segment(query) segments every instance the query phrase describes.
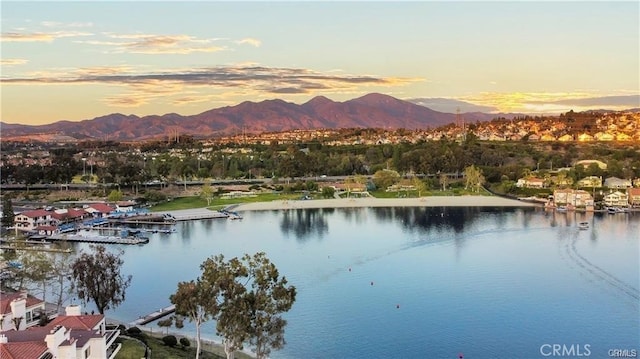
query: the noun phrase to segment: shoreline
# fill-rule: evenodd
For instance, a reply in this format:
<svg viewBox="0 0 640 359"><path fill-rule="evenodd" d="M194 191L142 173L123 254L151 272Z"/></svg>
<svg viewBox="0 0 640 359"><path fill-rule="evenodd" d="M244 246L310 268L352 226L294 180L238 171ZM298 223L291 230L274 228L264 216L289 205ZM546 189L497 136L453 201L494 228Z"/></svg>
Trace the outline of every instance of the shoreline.
<svg viewBox="0 0 640 359"><path fill-rule="evenodd" d="M493 196L477 195L479 196L434 196L415 198L393 198L383 199L370 197L358 198L325 199L305 200L280 200L265 202L255 202L238 204L233 210L238 212L243 211L272 210L305 209L338 208L392 207L540 207L540 205L533 203Z"/></svg>

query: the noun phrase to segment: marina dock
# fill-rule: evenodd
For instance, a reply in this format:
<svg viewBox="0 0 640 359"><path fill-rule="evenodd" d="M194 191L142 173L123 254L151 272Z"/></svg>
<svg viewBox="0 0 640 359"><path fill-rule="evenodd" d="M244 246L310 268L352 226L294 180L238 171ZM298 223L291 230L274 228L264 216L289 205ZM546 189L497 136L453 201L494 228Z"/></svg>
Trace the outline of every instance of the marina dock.
<svg viewBox="0 0 640 359"><path fill-rule="evenodd" d="M47 236L47 240L56 241L79 242L95 243L108 244L128 244L132 245L137 244L144 244L149 242L149 238L135 237L128 237L106 236L86 236L74 234L56 234L56 235Z"/></svg>
<svg viewBox="0 0 640 359"><path fill-rule="evenodd" d="M161 318L171 314L175 312L175 305L170 305L170 306L163 308L159 310L146 315L142 316L130 323L129 322L130 326L134 326L145 325L153 321Z"/></svg>
<svg viewBox="0 0 640 359"><path fill-rule="evenodd" d="M213 211L206 209L191 209L187 210L179 210L171 212L171 216L177 221L183 221L205 219L228 218L228 214L220 211Z"/></svg>

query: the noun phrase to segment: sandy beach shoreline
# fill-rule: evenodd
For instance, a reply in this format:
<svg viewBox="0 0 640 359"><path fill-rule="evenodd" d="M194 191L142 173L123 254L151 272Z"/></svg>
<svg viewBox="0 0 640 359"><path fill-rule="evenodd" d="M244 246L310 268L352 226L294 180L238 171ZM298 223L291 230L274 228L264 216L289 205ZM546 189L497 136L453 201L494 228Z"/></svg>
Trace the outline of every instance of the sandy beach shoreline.
<svg viewBox="0 0 640 359"><path fill-rule="evenodd" d="M265 202L257 202L240 204L232 210L237 211L274 210L297 209L338 208L375 207L531 207L540 206L532 203L498 197L492 196L482 196L434 196L415 198L401 198L383 199L370 197L366 198L320 199L314 200L280 200Z"/></svg>

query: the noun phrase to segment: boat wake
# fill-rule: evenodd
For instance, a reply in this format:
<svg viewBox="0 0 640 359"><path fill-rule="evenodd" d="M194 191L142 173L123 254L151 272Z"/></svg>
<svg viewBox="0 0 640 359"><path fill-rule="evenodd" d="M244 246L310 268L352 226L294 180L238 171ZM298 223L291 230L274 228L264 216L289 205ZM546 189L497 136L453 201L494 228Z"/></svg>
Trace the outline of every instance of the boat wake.
<svg viewBox="0 0 640 359"><path fill-rule="evenodd" d="M595 264L586 258L577 251L576 244L578 240L578 235L575 234L569 239L564 242L563 250L567 257L578 269L591 278L601 282L614 289L620 294L626 297L633 299L636 305L640 299L640 290L621 280L611 273Z"/></svg>

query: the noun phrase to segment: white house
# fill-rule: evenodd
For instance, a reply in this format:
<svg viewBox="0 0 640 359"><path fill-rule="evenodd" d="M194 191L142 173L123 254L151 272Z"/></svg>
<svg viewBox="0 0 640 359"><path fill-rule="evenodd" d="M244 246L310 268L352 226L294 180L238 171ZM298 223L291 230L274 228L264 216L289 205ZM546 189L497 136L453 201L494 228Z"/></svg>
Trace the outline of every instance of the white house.
<svg viewBox="0 0 640 359"><path fill-rule="evenodd" d="M52 217L52 212L40 209L36 210L27 211L20 213L14 217L14 223L17 230L24 231L34 231L39 226L54 226L58 224L58 220Z"/></svg>
<svg viewBox="0 0 640 359"><path fill-rule="evenodd" d="M589 176L578 180L577 185L579 187L595 187L597 188L602 187L602 177L594 176Z"/></svg>
<svg viewBox="0 0 640 359"><path fill-rule="evenodd" d="M608 194L604 196L604 202L606 206L617 207L624 207L628 206L628 194L619 191L615 191Z"/></svg>
<svg viewBox="0 0 640 359"><path fill-rule="evenodd" d="M118 329L114 330L106 330L105 315L82 315L79 306L73 305L66 308L66 315L59 316L44 327L35 327L25 330L11 330L0 332L0 358L38 359L47 358L82 359L114 359L122 345L115 342L120 333Z"/></svg>
<svg viewBox="0 0 640 359"><path fill-rule="evenodd" d="M45 302L28 294L26 291L12 293L6 292L0 292L0 331L15 329L22 330L37 325L42 314L55 315L54 313L46 313ZM22 318L18 320L14 322L14 318ZM18 326L16 329L16 323Z"/></svg>
<svg viewBox="0 0 640 359"><path fill-rule="evenodd" d="M617 178L618 177L610 177L605 179L604 186L609 188L624 189L632 187L632 184L630 180Z"/></svg>
<svg viewBox="0 0 640 359"><path fill-rule="evenodd" d="M545 186L545 181L544 179L532 177L532 178L519 178L516 184L517 187L534 188L544 188Z"/></svg>

